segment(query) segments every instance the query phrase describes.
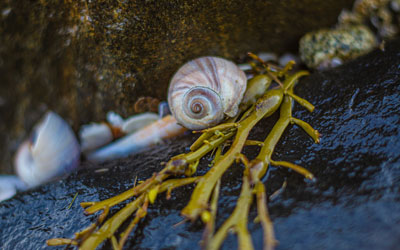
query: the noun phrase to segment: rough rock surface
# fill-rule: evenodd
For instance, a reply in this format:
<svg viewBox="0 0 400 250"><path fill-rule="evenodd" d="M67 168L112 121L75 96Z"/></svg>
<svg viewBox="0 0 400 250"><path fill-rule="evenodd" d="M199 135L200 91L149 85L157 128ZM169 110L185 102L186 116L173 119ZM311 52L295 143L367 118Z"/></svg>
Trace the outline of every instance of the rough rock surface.
<svg viewBox="0 0 400 250"><path fill-rule="evenodd" d="M53 110L69 121L76 129L83 123L104 120L106 112L113 110L125 116L133 114L134 104L140 96L152 96L166 101L167 86L172 75L184 62L199 56L216 55L233 58L251 51L273 51L278 53L297 50L298 39L307 32L334 24L341 9L351 7L353 0L337 0L321 1L317 0L219 1L176 0L152 1L31 1L0 1L0 151L6 152L0 155L0 173L12 173L11 157L19 144L47 109Z"/></svg>
<svg viewBox="0 0 400 250"><path fill-rule="evenodd" d="M293 115L309 122L323 134L321 143L317 145L299 128L291 127L287 130L277 148L273 158L290 161L306 167L315 174L317 182L308 182L296 173L280 168L272 168L264 181L270 194L279 189L286 179L287 186L280 196L269 203L271 217L274 222L277 239L281 242L276 249L397 249L400 243L400 66L400 39L387 44L385 51L378 50L334 70L314 73L300 82L296 88L296 93L315 104L316 109L312 114L297 105ZM185 136L149 152L105 164L106 168L112 166L108 172L94 173L87 170L76 173L66 179L45 185L32 191L20 194L10 200L0 203L0 248L5 249L45 249L45 240L54 237L72 237L74 232L84 228L95 220L95 216L84 216L78 202L104 199L121 192L132 186L135 175L142 181L161 167L160 162L181 151L192 141L191 136ZM174 191L172 200L161 199L150 207L149 214L130 237L127 247L137 249L198 249L202 231L201 225L188 223L173 227L182 220L178 213L188 201L192 186ZM221 192L218 224L222 223L233 209L240 188L242 167L234 166L225 174ZM252 234L256 249L261 249L262 239L261 225L252 223L257 211L251 209L249 228ZM251 136L258 139L264 138L277 116L262 121ZM237 249L235 236L228 236L223 249ZM244 153L250 158L256 155L256 148L247 148ZM70 209L66 209L77 191L78 197ZM207 162L202 162L199 173L204 173L207 168ZM103 248L109 248L108 242Z"/></svg>

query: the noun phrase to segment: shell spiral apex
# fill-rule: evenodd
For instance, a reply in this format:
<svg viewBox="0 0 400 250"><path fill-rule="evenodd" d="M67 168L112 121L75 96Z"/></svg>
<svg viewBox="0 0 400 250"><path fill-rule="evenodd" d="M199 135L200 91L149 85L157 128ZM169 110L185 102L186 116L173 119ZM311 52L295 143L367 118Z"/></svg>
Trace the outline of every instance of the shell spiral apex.
<svg viewBox="0 0 400 250"><path fill-rule="evenodd" d="M216 125L223 120L225 116L233 117L237 114L239 105L246 89L246 78L245 73L241 70L232 62L222 58L216 57L201 57L184 64L175 74L170 83L168 94L168 102L172 113L178 122L187 128L193 130L199 130Z"/></svg>

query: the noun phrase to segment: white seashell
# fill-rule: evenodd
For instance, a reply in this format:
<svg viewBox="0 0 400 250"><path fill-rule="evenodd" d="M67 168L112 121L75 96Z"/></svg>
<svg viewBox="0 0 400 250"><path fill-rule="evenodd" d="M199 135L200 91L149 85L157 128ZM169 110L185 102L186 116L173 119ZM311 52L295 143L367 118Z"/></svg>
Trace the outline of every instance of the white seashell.
<svg viewBox="0 0 400 250"><path fill-rule="evenodd" d="M16 176L12 175L1 175L0 178L0 202L4 200L8 199L15 195L18 190L22 191L27 189L27 185L20 179Z"/></svg>
<svg viewBox="0 0 400 250"><path fill-rule="evenodd" d="M128 134L132 133L158 120L159 119L159 115L155 113L148 112L146 113L145 113L134 115L129 118L122 123L121 129L123 133Z"/></svg>
<svg viewBox="0 0 400 250"><path fill-rule="evenodd" d="M77 140L70 126L59 116L53 112L48 112L40 123L34 129L31 138L23 143L18 150L15 159L15 167L18 175L30 188L41 184L63 174L68 173L77 168L79 164L80 152L80 148Z"/></svg>
<svg viewBox="0 0 400 250"><path fill-rule="evenodd" d="M106 118L109 124L110 124L115 127L121 127L123 125L124 121L124 119L117 113L113 111L111 111L107 113Z"/></svg>
<svg viewBox="0 0 400 250"><path fill-rule="evenodd" d="M168 97L168 101L171 112L178 122L187 128L193 130L198 130L215 125L222 121L225 116L233 117L237 114L238 108L246 88L246 74L233 63L227 60L216 57L202 57L191 61L182 66L175 74L170 83Z"/></svg>
<svg viewBox="0 0 400 250"><path fill-rule="evenodd" d="M170 138L178 135L182 133L187 130L178 124L174 117L169 115L161 119L136 132L119 139L114 142L87 155L87 159L94 162L102 162L113 159L125 157L129 155L143 151L152 146L158 143L163 139Z"/></svg>
<svg viewBox="0 0 400 250"><path fill-rule="evenodd" d="M103 123L93 123L81 126L79 133L79 136L81 144L81 148L82 152L88 152L105 145L113 140L114 138L113 134L109 126Z"/></svg>

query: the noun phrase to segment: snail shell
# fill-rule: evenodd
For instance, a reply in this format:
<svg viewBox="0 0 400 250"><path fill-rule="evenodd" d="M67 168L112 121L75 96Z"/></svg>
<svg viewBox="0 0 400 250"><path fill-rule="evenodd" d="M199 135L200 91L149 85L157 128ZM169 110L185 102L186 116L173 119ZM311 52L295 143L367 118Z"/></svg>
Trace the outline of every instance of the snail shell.
<svg viewBox="0 0 400 250"><path fill-rule="evenodd" d="M185 127L192 130L199 130L216 125L223 120L225 116L234 117L238 112L238 108L246 88L246 77L244 72L232 62L218 57L202 57L185 63L174 75L170 83L168 94L168 101L171 112L178 122Z"/></svg>

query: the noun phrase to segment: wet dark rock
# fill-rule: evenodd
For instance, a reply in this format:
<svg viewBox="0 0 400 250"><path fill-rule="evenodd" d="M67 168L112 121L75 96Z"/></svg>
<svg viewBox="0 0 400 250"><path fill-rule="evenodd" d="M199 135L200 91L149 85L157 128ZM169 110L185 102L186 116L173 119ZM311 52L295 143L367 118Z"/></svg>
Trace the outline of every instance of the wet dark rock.
<svg viewBox="0 0 400 250"><path fill-rule="evenodd" d="M300 82L296 88L296 93L315 104L316 108L313 114L296 105L294 116L309 122L324 135L320 144L314 144L302 130L294 126L289 128L278 145L273 159L286 160L306 167L315 174L317 182L308 182L294 172L280 168L271 168L264 181L270 195L280 188L286 179L288 185L281 195L269 203L270 213L275 226L276 236L280 243L277 249L398 249L400 242L400 48L400 39L387 44L385 51L377 50L348 64L333 70L315 73ZM103 167L112 167L106 172L94 173L88 170L83 170L63 180L45 185L29 192L19 194L13 199L0 203L0 245L2 249L46 249L45 240L54 237L73 237L73 233L82 229L95 220L96 216L85 216L79 202L106 199L131 187L136 176L141 180L150 177L153 172L161 169L160 162L166 161L173 155L185 150L192 140L191 136L185 136L148 152L128 158L107 163ZM148 216L137 228L127 244L128 248L141 249L198 249L202 231L200 223L173 226L182 220L179 213L187 202L193 187L189 186L174 191L172 200L161 198L150 207ZM219 226L233 209L240 189L242 167L236 166L230 169L223 178L218 221ZM261 249L262 241L261 225L252 222L256 214L254 207L250 213L249 229L252 234L256 249ZM263 121L255 130L251 137L262 140L268 132L277 116ZM236 249L237 245L235 236L228 236L223 249ZM245 153L251 159L258 152L253 148L246 148ZM207 160L198 168L201 175L207 170ZM79 194L71 209L67 209L75 193ZM102 247L107 249L111 246L107 243Z"/></svg>
<svg viewBox="0 0 400 250"><path fill-rule="evenodd" d="M176 0L172 1L76 1L0 1L0 151L7 152L0 155L0 173L12 173L11 157L19 144L47 109L52 109L71 122L75 130L83 123L104 120L107 111L113 110L126 116L134 113L134 104L140 96L149 96L165 100L170 76L186 61L199 56L217 55L233 59L250 51L273 51L277 53L297 50L298 39L307 32L335 24L341 8L351 8L353 0L339 0L321 1L317 0L219 1Z"/></svg>

